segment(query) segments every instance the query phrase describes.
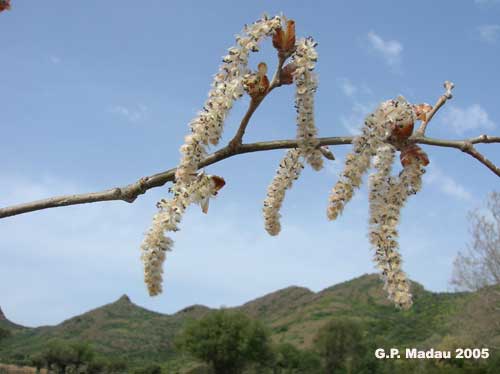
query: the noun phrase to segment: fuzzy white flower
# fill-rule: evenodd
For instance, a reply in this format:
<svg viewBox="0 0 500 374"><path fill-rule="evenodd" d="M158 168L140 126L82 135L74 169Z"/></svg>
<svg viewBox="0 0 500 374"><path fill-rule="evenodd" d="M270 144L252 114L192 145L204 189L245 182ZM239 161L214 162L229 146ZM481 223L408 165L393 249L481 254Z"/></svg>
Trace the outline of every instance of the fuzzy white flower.
<svg viewBox="0 0 500 374"><path fill-rule="evenodd" d="M377 147L381 144L384 125L386 120L383 111L385 108L385 102L379 106L375 112L366 117L362 133L353 140L353 152L346 155L345 165L338 181L330 193L327 214L328 219L334 220L342 213L345 206L353 197L355 189L359 188L362 182L362 176L370 168L370 159L376 152Z"/></svg>
<svg viewBox="0 0 500 374"><path fill-rule="evenodd" d="M165 235L165 232L174 232L179 230L178 226L187 207L191 204L199 204L206 214L209 199L214 197L220 188L224 185L224 181L220 177L198 173L195 178L188 186L178 185L174 185L171 189L174 195L172 199L163 199L156 204L159 210L154 216L152 226L148 231L141 246L141 259L144 265L144 278L150 295L155 296L162 292L162 275L163 271L162 267L166 257L166 252L171 250L173 246L173 240Z"/></svg>
<svg viewBox="0 0 500 374"><path fill-rule="evenodd" d="M394 154L394 150L389 158L386 150L381 147L376 154L378 158L374 166L378 169L377 173L370 177L370 240L375 249L375 260L383 278L388 297L398 306L407 310L412 304L412 296L410 292L410 283L401 267L402 261L398 249L398 235L397 226L400 220L400 213L409 196L420 190L422 182L422 176L425 171L421 163L422 150L418 149L418 153L410 154L404 166L403 170L398 177L390 177L390 170Z"/></svg>
<svg viewBox="0 0 500 374"><path fill-rule="evenodd" d="M264 202L263 210L265 222L265 228L268 233L273 236L278 235L281 229L280 220L281 216L279 212L285 197L286 190L292 187L293 182L298 178L304 166L302 160L301 152L296 149L292 149L287 152L285 156L281 161L276 174L272 182L268 188L267 196Z"/></svg>
<svg viewBox="0 0 500 374"><path fill-rule="evenodd" d="M362 133L353 140L353 152L347 155L344 169L337 183L330 194L327 215L330 220L334 220L342 213L345 206L352 198L355 190L361 185L362 177L370 167L370 159L377 154L377 149L385 144L392 130L398 126L409 123L415 120L415 116L411 106L401 95L397 99L386 101L380 104L374 112L366 117L362 131Z"/></svg>
<svg viewBox="0 0 500 374"><path fill-rule="evenodd" d="M397 226L401 209L407 195L399 189L401 184L390 175L394 158L395 150L391 145L384 145L378 148L374 161L374 166L378 172L370 176L370 241L375 249L374 259L381 273L384 283L384 287L388 294L388 298L401 308L408 309L412 304L409 281L401 268L402 261L398 248L397 236L398 238Z"/></svg>
<svg viewBox="0 0 500 374"><path fill-rule="evenodd" d="M341 214L345 205L352 197L355 189L359 187L362 181L362 175L369 169L371 160L377 171L369 177L370 225L369 239L375 251L374 259L381 273L388 296L397 306L406 309L413 305L409 282L401 267L402 263L399 251L397 226L400 220L400 213L409 195L416 193L421 188L421 177L424 171L423 166L428 163L427 155L417 146L406 141L411 134L416 116L414 109L401 95L397 99L383 102L373 113L366 117L362 132L353 142L353 152L347 155L344 169L330 196L327 212L329 219L335 219ZM401 150L401 159L403 170L398 177L390 176L396 149Z"/></svg>
<svg viewBox="0 0 500 374"><path fill-rule="evenodd" d="M316 170L320 170L323 165L323 158L321 153L318 149L317 131L314 119L314 97L317 87L317 78L313 71L317 58L317 53L315 49L316 44L312 38L298 40L293 58L293 62L295 69L293 73L293 77L296 84L296 91L295 106L297 110L297 133L298 145L307 162Z"/></svg>
<svg viewBox="0 0 500 374"><path fill-rule="evenodd" d="M182 156L176 172L176 181L186 184L192 180L200 162L207 154L206 146L211 145L217 145L222 135L224 121L235 100L239 99L243 94L243 76L249 72L248 65L248 59L250 52L258 51L258 46L262 39L272 35L276 29L281 26L281 17L269 18L265 16L254 23L244 28L242 35L236 35L237 44L228 49L228 54L223 57L223 62L214 78L211 89L202 111L190 123L191 134L185 138L185 143L180 149Z"/></svg>

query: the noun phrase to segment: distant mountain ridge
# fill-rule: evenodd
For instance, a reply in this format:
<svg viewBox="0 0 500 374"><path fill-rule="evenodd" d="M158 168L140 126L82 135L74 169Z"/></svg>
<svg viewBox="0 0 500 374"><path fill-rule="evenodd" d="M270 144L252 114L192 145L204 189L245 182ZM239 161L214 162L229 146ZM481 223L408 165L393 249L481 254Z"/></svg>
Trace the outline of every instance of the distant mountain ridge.
<svg viewBox="0 0 500 374"><path fill-rule="evenodd" d="M11 330L15 330L24 328L24 327L8 320L3 311L1 307L0 308L0 327L6 328Z"/></svg>
<svg viewBox="0 0 500 374"><path fill-rule="evenodd" d="M452 333L452 321L454 315L467 301L471 294L457 293L434 293L427 291L417 283L413 283L414 305L410 311L398 311L387 299L378 275L370 274L332 286L317 293L302 287L293 286L273 292L234 308L262 321L270 327L274 341L289 342L299 347L310 347L319 328L332 318L348 316L366 324L366 331L375 337L380 336L396 344L421 343L438 335L442 336ZM131 361L163 361L175 355L173 344L175 335L181 330L186 321L200 318L210 311L208 307L200 305L189 306L173 314L164 314L148 310L133 303L126 294L115 301L66 320L57 325L32 328L22 327L11 322L0 312L0 323L12 330L13 336L0 343L0 361L16 355L29 355L42 349L50 339L83 340L90 342L99 353L110 355L126 355Z"/></svg>

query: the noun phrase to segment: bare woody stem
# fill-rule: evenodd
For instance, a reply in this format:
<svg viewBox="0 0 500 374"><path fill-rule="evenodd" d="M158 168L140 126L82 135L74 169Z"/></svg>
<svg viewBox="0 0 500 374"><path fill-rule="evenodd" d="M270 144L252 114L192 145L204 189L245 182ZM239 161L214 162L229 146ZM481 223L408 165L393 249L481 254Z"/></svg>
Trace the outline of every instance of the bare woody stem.
<svg viewBox="0 0 500 374"><path fill-rule="evenodd" d="M119 200L131 203L140 195L153 188L162 186L168 182L174 181L176 168L172 168L166 171L142 178L131 184L102 191L53 197L46 199L0 208L0 219L21 214L50 208L106 201L115 201ZM445 140L416 136L410 138L413 142L432 146L454 148L460 150L472 156L500 177L500 169L487 159L472 146L476 144L500 143L500 136L492 136L482 135L477 137L463 140ZM267 141L241 145L233 150L229 145L209 155L200 163L199 168L208 166L233 156L241 154L271 150L297 148L297 140L285 140ZM353 137L325 137L319 139L318 146L331 145L346 145L352 143Z"/></svg>
<svg viewBox="0 0 500 374"><path fill-rule="evenodd" d="M454 88L454 84L449 81L445 81L443 85L446 90L444 94L440 96L431 111L427 114L426 118L422 123L419 128L414 134L420 136L425 136L426 129L429 123L438 110L446 103L446 101L452 98L451 90Z"/></svg>
<svg viewBox="0 0 500 374"><path fill-rule="evenodd" d="M468 154L476 159L484 165L489 169L495 174L500 177L500 168L487 158L474 147L474 144L479 144L498 143L500 138L500 137L493 137L485 135L481 135L477 137L460 141L445 141L447 140L440 141L433 139L425 137L415 136L411 138L417 143L433 145L443 147L450 147L458 149Z"/></svg>
<svg viewBox="0 0 500 374"><path fill-rule="evenodd" d="M241 146L244 134L251 118L253 114L263 100L263 97L259 99L252 99L246 113L242 119L239 127L235 135L229 143L228 145L233 149L236 149Z"/></svg>
<svg viewBox="0 0 500 374"><path fill-rule="evenodd" d="M229 143L229 145L233 150L241 146L246 129L253 114L260 104L269 93L275 88L281 86L280 79L280 74L287 57L279 56L278 63L275 73L267 91L264 95L256 99L252 99L246 112L240 123L240 125L235 135Z"/></svg>

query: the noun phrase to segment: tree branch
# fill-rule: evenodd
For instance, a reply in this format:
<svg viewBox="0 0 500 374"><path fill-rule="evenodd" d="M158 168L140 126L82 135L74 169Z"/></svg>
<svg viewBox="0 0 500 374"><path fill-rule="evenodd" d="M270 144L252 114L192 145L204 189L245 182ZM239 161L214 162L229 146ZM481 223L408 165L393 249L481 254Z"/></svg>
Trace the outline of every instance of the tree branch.
<svg viewBox="0 0 500 374"><path fill-rule="evenodd" d="M500 177L500 168L496 166L493 162L488 159L478 151L473 145L482 143L486 144L493 143L500 143L500 137L489 136L485 135L481 135L474 138L457 141L441 140L418 136L411 137L415 143L425 144L443 147L447 147L459 149L475 158L498 176Z"/></svg>
<svg viewBox="0 0 500 374"><path fill-rule="evenodd" d="M153 188L162 186L168 182L174 181L176 168L172 168L166 171L142 178L135 182L126 186L109 189L104 191L88 193L59 196L11 206L0 209L0 218L51 208L105 201L113 201L120 200L131 203L140 195ZM474 144L500 143L500 136L492 136L482 135L475 138L460 140L444 140L418 136L414 136L409 139L417 143L441 147L455 148L467 153L482 163L500 177L500 170L473 147ZM297 140L280 140L243 144L234 150L228 145L209 155L199 164L200 169L236 155L248 153L272 150L294 148L298 147ZM346 145L352 143L353 137L325 137L319 139L319 146L330 145Z"/></svg>
<svg viewBox="0 0 500 374"><path fill-rule="evenodd" d="M280 76L283 66L285 62L288 57L279 55L278 59L278 63L274 75L267 91L260 97L251 99L248 109L241 121L238 129L235 135L229 143L232 150L234 150L241 146L246 129L253 114L260 104L271 91L276 88L281 86Z"/></svg>
<svg viewBox="0 0 500 374"><path fill-rule="evenodd" d="M440 96L431 111L427 114L425 119L422 123L419 128L414 134L420 136L425 136L426 129L429 123L438 110L446 103L446 101L452 98L451 90L454 88L454 84L449 81L445 81L443 85L446 90L444 94Z"/></svg>

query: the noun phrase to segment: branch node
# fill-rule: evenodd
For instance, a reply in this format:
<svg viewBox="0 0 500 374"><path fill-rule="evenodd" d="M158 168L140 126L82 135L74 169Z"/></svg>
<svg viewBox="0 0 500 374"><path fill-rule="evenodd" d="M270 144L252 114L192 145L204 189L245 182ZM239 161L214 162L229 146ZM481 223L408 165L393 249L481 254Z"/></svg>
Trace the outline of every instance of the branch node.
<svg viewBox="0 0 500 374"><path fill-rule="evenodd" d="M460 148L462 152L468 152L473 149L473 147L472 143L468 141L464 141L461 147Z"/></svg>
<svg viewBox="0 0 500 374"><path fill-rule="evenodd" d="M138 181L140 193L138 194L144 194L147 190L147 182L149 181L149 177L143 177Z"/></svg>
<svg viewBox="0 0 500 374"><path fill-rule="evenodd" d="M116 199L120 199L122 196L122 189L118 187L116 187L113 189L113 193L112 193L114 198Z"/></svg>

